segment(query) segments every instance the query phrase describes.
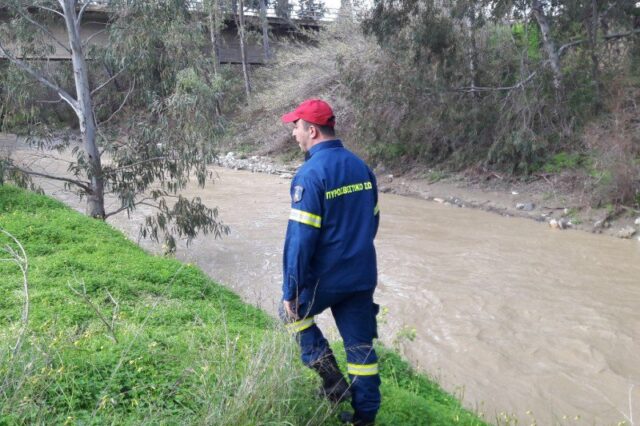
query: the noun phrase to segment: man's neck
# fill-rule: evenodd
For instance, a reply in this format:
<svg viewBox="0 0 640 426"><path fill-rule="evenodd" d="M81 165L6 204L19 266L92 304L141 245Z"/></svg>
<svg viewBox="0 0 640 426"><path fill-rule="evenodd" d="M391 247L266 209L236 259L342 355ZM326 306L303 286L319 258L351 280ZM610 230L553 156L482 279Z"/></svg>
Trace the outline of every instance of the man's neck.
<svg viewBox="0 0 640 426"><path fill-rule="evenodd" d="M313 140L308 148L309 149L321 143L333 140L336 138L323 138L321 139Z"/></svg>

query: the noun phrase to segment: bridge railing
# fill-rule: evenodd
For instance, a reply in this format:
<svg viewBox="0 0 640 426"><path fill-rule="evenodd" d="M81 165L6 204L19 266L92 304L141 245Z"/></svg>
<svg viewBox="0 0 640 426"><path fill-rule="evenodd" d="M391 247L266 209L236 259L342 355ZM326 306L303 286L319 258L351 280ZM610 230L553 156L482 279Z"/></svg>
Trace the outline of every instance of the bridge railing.
<svg viewBox="0 0 640 426"><path fill-rule="evenodd" d="M291 8L288 18L293 20L312 21L323 21L327 22L335 21L338 17L340 13L340 8L331 8L323 4L315 10L301 10L298 4L293 4ZM108 7L112 0L92 0L82 1L78 3L83 4L89 3L90 7L104 11ZM200 11L204 10L204 0L187 0L186 2L190 10ZM267 18L284 18L282 15L278 14L275 8L267 8ZM258 15L260 10L245 8L245 13L249 15Z"/></svg>

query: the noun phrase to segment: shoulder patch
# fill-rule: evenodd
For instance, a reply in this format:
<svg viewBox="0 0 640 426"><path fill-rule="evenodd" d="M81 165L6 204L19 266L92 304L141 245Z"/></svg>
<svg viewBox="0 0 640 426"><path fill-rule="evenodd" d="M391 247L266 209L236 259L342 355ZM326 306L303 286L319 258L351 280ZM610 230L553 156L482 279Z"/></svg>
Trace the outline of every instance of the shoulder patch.
<svg viewBox="0 0 640 426"><path fill-rule="evenodd" d="M296 203L302 200L304 189L302 186L298 185L294 186L293 196L292 199L294 203Z"/></svg>

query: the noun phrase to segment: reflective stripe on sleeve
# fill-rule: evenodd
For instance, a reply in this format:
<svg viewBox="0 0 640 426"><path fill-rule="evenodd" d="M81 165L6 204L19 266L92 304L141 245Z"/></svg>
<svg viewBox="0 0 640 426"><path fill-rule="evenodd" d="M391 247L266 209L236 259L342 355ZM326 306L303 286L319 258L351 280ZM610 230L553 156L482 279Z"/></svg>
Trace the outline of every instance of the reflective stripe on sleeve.
<svg viewBox="0 0 640 426"><path fill-rule="evenodd" d="M374 216L378 214L379 212L379 207L376 203L376 206L374 208L374 213L373 211Z"/></svg>
<svg viewBox="0 0 640 426"><path fill-rule="evenodd" d="M309 317L311 318L306 318L286 325L286 328L290 331L288 332L297 333L303 331L311 327L315 323L314 321L314 317Z"/></svg>
<svg viewBox="0 0 640 426"><path fill-rule="evenodd" d="M359 376L368 376L377 375L379 372L378 367L378 363L368 364L356 364L348 363L347 368L348 374Z"/></svg>
<svg viewBox="0 0 640 426"><path fill-rule="evenodd" d="M289 219L298 222L317 228L321 228L321 217L317 215L311 213L296 209L291 209L291 211Z"/></svg>

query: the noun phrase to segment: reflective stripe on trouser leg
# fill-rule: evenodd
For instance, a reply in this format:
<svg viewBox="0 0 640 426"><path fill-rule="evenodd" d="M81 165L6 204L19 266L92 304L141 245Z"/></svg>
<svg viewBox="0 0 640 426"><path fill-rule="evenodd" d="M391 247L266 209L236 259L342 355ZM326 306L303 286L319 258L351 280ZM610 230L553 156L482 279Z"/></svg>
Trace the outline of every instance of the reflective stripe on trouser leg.
<svg viewBox="0 0 640 426"><path fill-rule="evenodd" d="M314 317L305 318L285 325L289 332L296 333L301 332L309 328L315 324Z"/></svg>
<svg viewBox="0 0 640 426"><path fill-rule="evenodd" d="M381 397L379 389L380 383L380 377L378 373L378 359L373 346L373 339L377 337L376 315L379 307L373 301L373 290L368 291L356 292L339 304L332 307L337 326L343 339L347 358L349 377L351 381L352 405L355 411L369 421L373 420L380 406Z"/></svg>
<svg viewBox="0 0 640 426"><path fill-rule="evenodd" d="M296 334L301 351L301 359L304 364L309 367L326 356L331 350L327 340L324 337L321 331L314 322Z"/></svg>
<svg viewBox="0 0 640 426"><path fill-rule="evenodd" d="M378 359L373 347L365 345L359 345L347 349L347 369L352 385L352 406L356 411L373 418L378 410L380 405L381 399L379 388L381 382L379 374Z"/></svg>
<svg viewBox="0 0 640 426"><path fill-rule="evenodd" d="M324 357L330 350L328 343L315 323L314 316L286 324L286 328L292 333L296 333L297 339L301 349L301 358L304 364L310 366Z"/></svg>
<svg viewBox="0 0 640 426"><path fill-rule="evenodd" d="M378 363L364 364L360 364L348 363L347 365L348 373L355 376L371 376L379 374L378 367Z"/></svg>

